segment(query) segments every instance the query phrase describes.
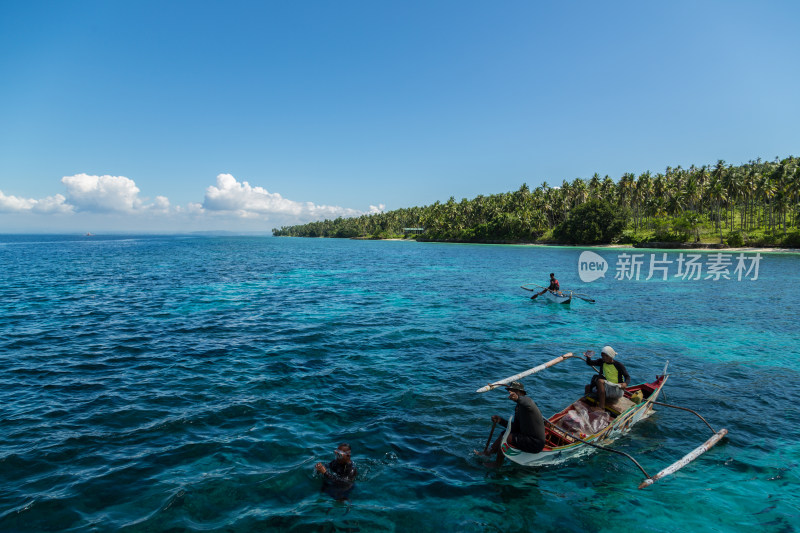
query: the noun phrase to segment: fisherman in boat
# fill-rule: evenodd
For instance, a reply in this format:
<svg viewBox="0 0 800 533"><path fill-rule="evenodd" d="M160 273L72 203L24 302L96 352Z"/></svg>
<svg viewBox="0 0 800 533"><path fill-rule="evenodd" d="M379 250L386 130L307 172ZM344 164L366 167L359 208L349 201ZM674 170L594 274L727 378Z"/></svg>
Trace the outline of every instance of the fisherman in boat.
<svg viewBox="0 0 800 533"><path fill-rule="evenodd" d="M352 491L357 474L357 469L351 458L351 449L350 445L346 443L342 443L334 451L335 455L335 459L329 463L327 467L320 462L316 463L315 470L324 476L324 482L322 490L338 501L342 501L347 500L351 491Z"/></svg>
<svg viewBox="0 0 800 533"><path fill-rule="evenodd" d="M544 420L538 407L535 403L527 394L522 383L514 381L505 387L509 392L508 398L516 404L510 433L507 442L514 447L529 453L540 453L545 446L545 435ZM503 434L492 445L485 455L497 454L496 461L485 465L491 467L500 467L505 459L501 446ZM500 425L504 428L508 426L508 421L497 415L492 415L492 422Z"/></svg>
<svg viewBox="0 0 800 533"><path fill-rule="evenodd" d="M615 359L617 354L615 350L609 346L605 346L601 352L601 358L596 360L591 359L591 352L586 353L586 363L591 366L596 367L601 367L600 373L594 375L590 383L585 388L585 393L588 397L595 389L597 392L598 405L595 410L604 410L607 400L612 402L623 396L623 392L629 382L630 377L624 365Z"/></svg>
<svg viewBox="0 0 800 533"><path fill-rule="evenodd" d="M550 283L547 289L545 289L538 293L533 295L530 299L535 299L549 290L560 294L560 285L558 281L555 277L554 273L550 273Z"/></svg>

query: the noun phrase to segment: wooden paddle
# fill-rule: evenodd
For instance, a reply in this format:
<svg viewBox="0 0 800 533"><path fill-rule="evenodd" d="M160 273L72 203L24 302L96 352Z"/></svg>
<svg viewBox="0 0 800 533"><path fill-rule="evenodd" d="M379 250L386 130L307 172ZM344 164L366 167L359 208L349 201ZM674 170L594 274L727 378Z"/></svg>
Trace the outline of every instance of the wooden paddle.
<svg viewBox="0 0 800 533"><path fill-rule="evenodd" d="M486 455L488 451L489 445L490 445L493 434L494 431L497 425L497 422L493 422L489 437L488 437L484 451L484 455Z"/></svg>

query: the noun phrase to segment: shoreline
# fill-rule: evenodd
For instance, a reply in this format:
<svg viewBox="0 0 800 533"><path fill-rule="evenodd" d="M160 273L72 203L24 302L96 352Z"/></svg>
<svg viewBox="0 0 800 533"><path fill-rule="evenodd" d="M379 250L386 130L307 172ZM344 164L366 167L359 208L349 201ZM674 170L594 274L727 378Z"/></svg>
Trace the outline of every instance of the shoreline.
<svg viewBox="0 0 800 533"><path fill-rule="evenodd" d="M358 240L404 241L413 242L460 244L500 245L517 246L548 247L577 248L621 249L642 250L678 250L701 251L705 252L718 251L722 253L731 252L746 252L753 253L758 252L800 254L800 249L796 248L762 247L721 247L717 244L697 245L690 243L651 243L656 245L661 244L667 246L637 246L630 244L576 244L541 243L529 242L471 242L449 241L418 241L414 239L391 238L387 239L352 239Z"/></svg>

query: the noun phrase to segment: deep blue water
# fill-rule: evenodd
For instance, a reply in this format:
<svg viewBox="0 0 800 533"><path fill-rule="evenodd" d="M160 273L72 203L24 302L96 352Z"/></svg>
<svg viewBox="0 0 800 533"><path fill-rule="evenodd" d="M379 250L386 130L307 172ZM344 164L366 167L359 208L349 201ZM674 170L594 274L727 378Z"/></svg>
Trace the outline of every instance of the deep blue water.
<svg viewBox="0 0 800 533"><path fill-rule="evenodd" d="M794 531L800 514L798 467L800 460L800 348L800 255L762 253L758 280L615 280L612 274L589 284L577 279L580 249L280 238L0 236L0 531L722 531ZM623 458L600 452L558 467L527 469L508 462L499 472L486 471L470 453L485 444L492 414L508 415L513 406L502 392L474 393L481 386L567 353L599 349L612 344L636 382L651 381L670 360L665 401L697 410L716 428L728 427L730 437L679 473L640 491L641 472ZM662 408L614 444L654 473L684 455L712 434L691 414ZM547 417L578 397L593 371L575 359L524 380L532 396ZM342 440L351 443L360 474L348 506L322 493L312 465L333 459L332 451ZM578 288L598 303L577 301L568 307L531 300L520 284L546 282L549 271L556 272L564 288ZM595 249L613 268L621 249Z"/></svg>

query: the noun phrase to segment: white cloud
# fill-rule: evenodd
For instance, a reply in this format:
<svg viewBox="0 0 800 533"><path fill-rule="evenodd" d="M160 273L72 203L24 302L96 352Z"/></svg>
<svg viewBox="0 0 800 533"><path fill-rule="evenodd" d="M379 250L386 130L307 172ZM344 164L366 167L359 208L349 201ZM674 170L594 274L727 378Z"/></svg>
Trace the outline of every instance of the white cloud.
<svg viewBox="0 0 800 533"><path fill-rule="evenodd" d="M194 202L190 202L185 209L180 206L176 206L176 212L185 212L191 215L197 216L205 213L205 211L202 204Z"/></svg>
<svg viewBox="0 0 800 533"><path fill-rule="evenodd" d="M22 198L11 195L9 197L0 190L0 212L11 213L17 213L32 212L44 214L70 213L74 210L69 204L65 203L65 197L60 194L44 198L39 200Z"/></svg>
<svg viewBox="0 0 800 533"><path fill-rule="evenodd" d="M239 182L230 174L218 174L217 179L217 185L207 187L203 207L206 211L212 211L233 213L242 218L254 218L275 215L290 216L307 219L346 217L358 216L365 213L354 209L336 206L318 205L311 202L298 202L283 198L279 193L271 193L261 187L252 187L247 181Z"/></svg>
<svg viewBox="0 0 800 533"><path fill-rule="evenodd" d="M167 197L161 196L157 196L152 204L148 208L149 211L154 213L161 214L169 214L170 210L170 203Z"/></svg>
<svg viewBox="0 0 800 533"><path fill-rule="evenodd" d="M172 210L168 198L164 196L156 196L152 203L146 203L146 199L138 197L140 190L132 179L122 176L103 175L99 176L82 173L63 177L61 181L67 188L67 197L69 204L77 211L93 213L149 214L168 215Z"/></svg>
<svg viewBox="0 0 800 533"><path fill-rule="evenodd" d="M7 196L0 190L0 212L19 212L30 211L36 200L21 198L14 196Z"/></svg>
<svg viewBox="0 0 800 533"><path fill-rule="evenodd" d="M156 229L160 231L169 228L175 230L214 229L264 231L266 221L276 226L306 223L313 220L329 219L379 213L385 210L385 204L370 205L368 211L289 200L276 193L271 193L262 187L252 186L246 181L239 182L231 174L218 174L215 186L208 186L202 203L192 202L182 205L172 205L166 196L155 196L153 200L140 196L140 190L132 179L122 176L81 174L62 177L61 182L66 189L65 193L38 199L7 195L0 191L0 214L14 216L65 214L72 215L68 223L63 217L51 223L60 230L91 227ZM24 219L43 228L44 222L35 222L29 217Z"/></svg>
<svg viewBox="0 0 800 533"><path fill-rule="evenodd" d="M67 196L69 203L81 211L98 212L113 212L132 213L142 208L142 202L138 197L139 189L133 180L123 176L112 176L108 175L98 176L83 174L63 177L61 181L67 188Z"/></svg>
<svg viewBox="0 0 800 533"><path fill-rule="evenodd" d="M37 201L31 210L37 213L46 214L59 213L66 214L71 213L75 210L72 205L66 203L66 198L60 193Z"/></svg>

